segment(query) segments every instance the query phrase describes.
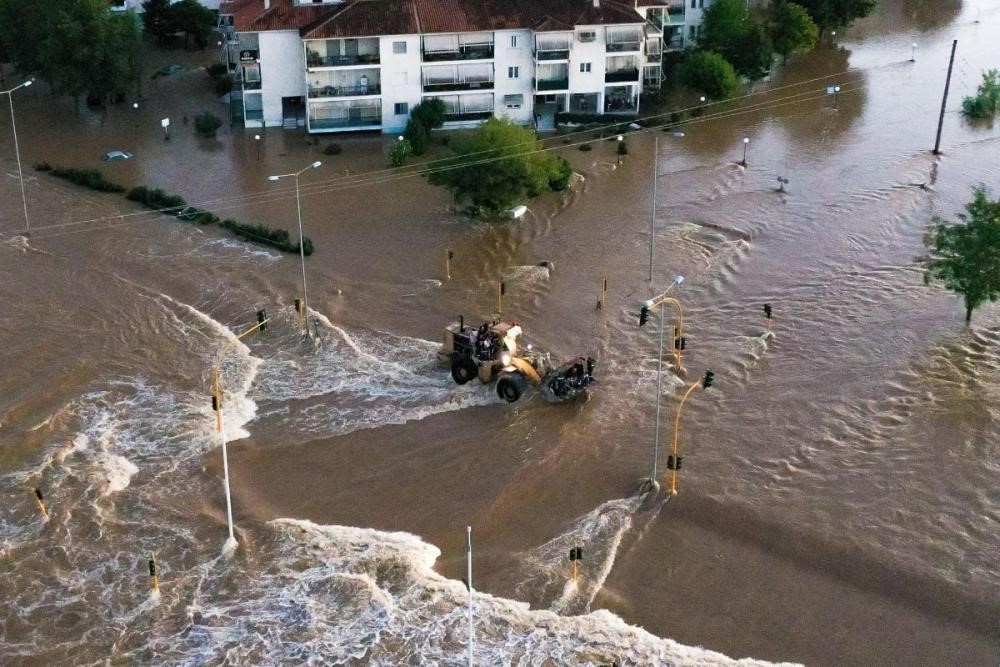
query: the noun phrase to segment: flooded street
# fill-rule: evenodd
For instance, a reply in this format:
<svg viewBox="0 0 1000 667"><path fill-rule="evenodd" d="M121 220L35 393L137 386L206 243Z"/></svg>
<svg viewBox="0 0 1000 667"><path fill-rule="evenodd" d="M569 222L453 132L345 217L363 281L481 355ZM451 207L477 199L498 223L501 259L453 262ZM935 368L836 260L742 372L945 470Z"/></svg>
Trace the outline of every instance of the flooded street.
<svg viewBox="0 0 1000 667"><path fill-rule="evenodd" d="M393 137L305 135L267 127L259 147L251 130L224 125L216 140L198 139L185 120L207 109L225 118L228 108L210 98L205 53L165 52L146 68L177 61L190 69L144 82L143 100L98 113L51 95L42 84L14 93L32 233L26 242L9 119L0 128L0 344L5 372L0 381L0 592L0 661L5 664L210 663L465 664L465 525L474 527L477 664L724 664L726 656L822 665L997 665L1000 644L1000 306L988 304L965 326L961 298L922 281L923 234L934 215L955 219L979 182L1000 198L1000 126L968 123L957 111L986 68L1000 67L1000 4L893 0L735 100L683 124L683 139L658 130L628 136L629 156L618 166L613 141L598 141L588 153L550 138L584 178L574 193L542 196L517 224L483 224L454 213L450 196L418 177L385 170L383 152ZM560 360L580 354L596 357L598 382L588 401L551 406L533 394L510 406L488 385L457 386L436 359L442 328L461 314L474 325L495 313L497 279L507 284L502 313L523 325L528 340ZM120 196L95 193L32 170L33 163L100 168L112 182L159 187L226 218L295 229L295 189L266 179L318 161L324 165L303 177L303 222L316 248L306 267L318 341L302 340L291 303L301 292L299 258L142 210ZM690 398L683 413L678 496L638 497L653 460L658 315L639 328L639 302L664 290L675 274L683 275L687 377L665 373L662 432L668 440L682 389L711 368L716 385ZM210 398L212 364L261 307L272 317L266 332L234 345L222 366L225 425L239 548L230 560L220 555L227 533L221 454ZM959 41L940 157L931 154L952 39ZM654 280L647 281L653 167L657 172ZM156 552L163 594L150 596L145 562ZM571 583L566 552L583 546L582 577ZM42 524L31 491L43 488L52 521ZM115 148L135 153L128 162L101 163L100 155ZM773 337L765 337L764 302L774 305ZM606 308L594 308L604 276L610 285ZM748 169L739 166L748 136ZM343 154L322 154L335 141Z"/></svg>

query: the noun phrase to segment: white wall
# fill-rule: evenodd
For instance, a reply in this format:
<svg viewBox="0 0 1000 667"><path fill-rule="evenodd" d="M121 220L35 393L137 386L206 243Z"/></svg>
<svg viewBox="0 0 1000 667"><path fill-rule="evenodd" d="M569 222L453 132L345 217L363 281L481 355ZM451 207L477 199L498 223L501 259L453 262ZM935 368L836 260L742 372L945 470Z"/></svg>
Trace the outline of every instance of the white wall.
<svg viewBox="0 0 1000 667"><path fill-rule="evenodd" d="M494 115L522 124L530 124L533 119L534 83L534 59L533 54L534 40L533 33L528 30L496 31L494 36L495 44L495 60ZM504 95L519 94L523 96L523 106L519 109L507 109L504 104ZM519 79L508 79L508 68L513 66L519 67ZM511 47L511 37L516 35L517 47Z"/></svg>
<svg viewBox="0 0 1000 667"><path fill-rule="evenodd" d="M600 95L598 108L591 112L600 114L603 110L604 81L606 66L606 35L604 26L577 26L573 38L573 42L570 54L569 78L570 94L579 93L596 93ZM580 33L589 31L596 32L596 39L592 42L580 42L579 37ZM591 63L591 73L580 73L580 63Z"/></svg>
<svg viewBox="0 0 1000 667"><path fill-rule="evenodd" d="M395 103L406 102L410 111L421 101L421 68L420 37L416 35L402 35L398 36L383 36L380 40L380 50L382 89L382 131L386 133L399 133L404 129L408 119L407 115L397 116L394 111ZM406 42L406 54L393 54L393 42Z"/></svg>
<svg viewBox="0 0 1000 667"><path fill-rule="evenodd" d="M306 96L304 48L303 43L297 31L259 32L259 61L261 72L264 120L265 126L281 125L283 120L282 115L282 97Z"/></svg>

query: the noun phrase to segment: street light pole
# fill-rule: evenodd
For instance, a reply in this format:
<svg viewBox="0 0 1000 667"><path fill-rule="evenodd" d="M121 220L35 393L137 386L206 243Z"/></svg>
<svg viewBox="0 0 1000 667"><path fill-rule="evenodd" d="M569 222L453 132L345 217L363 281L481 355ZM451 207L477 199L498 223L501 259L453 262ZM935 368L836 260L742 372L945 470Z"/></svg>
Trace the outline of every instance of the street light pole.
<svg viewBox="0 0 1000 667"><path fill-rule="evenodd" d="M256 146L256 159L259 163L260 158L261 142L261 135L255 133L254 138Z"/></svg>
<svg viewBox="0 0 1000 667"><path fill-rule="evenodd" d="M658 136L656 136L654 141L653 172L652 194L650 227L649 269L648 278L650 283L653 279L653 262L655 235L656 202L657 194L658 164ZM678 138L684 138L685 132L676 131L671 135Z"/></svg>
<svg viewBox="0 0 1000 667"><path fill-rule="evenodd" d="M12 93L21 88L31 86L34 80L28 80L13 88L6 91L0 91L0 94L6 94L9 100L12 129L20 187L22 199L25 228L24 236L30 236L30 229L28 213L26 201L26 194L21 164L20 160L19 147L17 135Z"/></svg>
<svg viewBox="0 0 1000 667"><path fill-rule="evenodd" d="M303 296L303 300L300 315L300 320L304 331L309 334L307 318L308 306L304 246L299 181L299 176L304 172L310 169L314 169L321 166L321 161L316 161L296 172L285 174L268 176L268 180L275 181L288 177L293 177L295 181L295 185L299 239L302 278Z"/></svg>
<svg viewBox="0 0 1000 667"><path fill-rule="evenodd" d="M663 347L665 320L666 314L661 309L660 316L656 402L656 417L652 469L651 474L647 482L654 492L659 491L659 484L657 480L659 445L660 441L660 419L662 399L662 375ZM642 304L643 308L647 309L655 308L665 303L670 303L678 308L680 314L679 327L679 332L683 333L683 313L679 301L666 296L673 287L681 285L684 280L683 276L677 275L673 279L671 284L661 295ZM680 363L679 352L676 352L675 357L678 372L680 372ZM640 324L645 321L641 319Z"/></svg>
<svg viewBox="0 0 1000 667"><path fill-rule="evenodd" d="M471 526L467 526L467 574L468 598L468 667L473 667L474 643L473 602L472 575L472 553Z"/></svg>
<svg viewBox="0 0 1000 667"><path fill-rule="evenodd" d="M744 168L748 167L747 163L748 145L750 141L749 137L743 137L743 158L741 163Z"/></svg>

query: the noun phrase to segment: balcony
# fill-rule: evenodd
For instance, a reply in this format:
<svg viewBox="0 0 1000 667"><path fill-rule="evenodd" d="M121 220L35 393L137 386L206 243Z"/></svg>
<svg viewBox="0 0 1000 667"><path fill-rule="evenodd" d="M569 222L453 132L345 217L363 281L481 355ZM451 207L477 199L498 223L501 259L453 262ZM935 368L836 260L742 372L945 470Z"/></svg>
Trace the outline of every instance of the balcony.
<svg viewBox="0 0 1000 667"><path fill-rule="evenodd" d="M244 114L245 120L250 121L263 121L263 109L245 109Z"/></svg>
<svg viewBox="0 0 1000 667"><path fill-rule="evenodd" d="M570 51L568 47L566 49L546 50L542 50L540 49L535 52L535 59L538 61L555 61L568 60L570 56Z"/></svg>
<svg viewBox="0 0 1000 667"><path fill-rule="evenodd" d="M536 82L536 91L556 91L567 90L569 81L567 77L562 79L538 79Z"/></svg>
<svg viewBox="0 0 1000 667"><path fill-rule="evenodd" d="M377 83L367 85L341 86L328 85L319 87L310 87L308 93L309 98L338 97L343 97L373 95L381 95L381 86Z"/></svg>
<svg viewBox="0 0 1000 667"><path fill-rule="evenodd" d="M306 68L343 67L380 64L379 39L330 39L328 40L311 40L306 42Z"/></svg>
<svg viewBox="0 0 1000 667"><path fill-rule="evenodd" d="M639 72L638 68L628 68L612 71L608 70L605 74L605 81L609 83L614 82L638 82Z"/></svg>
<svg viewBox="0 0 1000 667"><path fill-rule="evenodd" d="M429 51L425 49L423 52L423 61L428 62L459 61L467 60L494 59L494 44L488 45L476 45L464 46L458 49L443 51Z"/></svg>
<svg viewBox="0 0 1000 667"><path fill-rule="evenodd" d="M461 122L483 120L489 119L493 114L493 109L488 110L459 112L444 113L444 122Z"/></svg>
<svg viewBox="0 0 1000 667"><path fill-rule="evenodd" d="M308 108L309 126L311 130L327 130L349 128L357 128L362 129L381 126L382 122L381 105L379 100L360 100L356 101L328 102L310 103Z"/></svg>
<svg viewBox="0 0 1000 667"><path fill-rule="evenodd" d="M610 53L633 52L638 52L641 50L642 32L640 28L609 28L607 34L606 51Z"/></svg>
<svg viewBox="0 0 1000 667"><path fill-rule="evenodd" d="M308 93L309 98L363 96L381 94L380 77L380 70L376 68L370 69L355 69L343 71L332 71L312 72L307 75Z"/></svg>
<svg viewBox="0 0 1000 667"><path fill-rule="evenodd" d="M634 88L630 86L617 86L605 88L605 97L604 112L609 114L620 113L635 113L638 109L638 99Z"/></svg>
<svg viewBox="0 0 1000 667"><path fill-rule="evenodd" d="M481 90L492 90L494 86L494 72L492 63L456 65L445 65L422 67L423 91L428 93L435 92Z"/></svg>

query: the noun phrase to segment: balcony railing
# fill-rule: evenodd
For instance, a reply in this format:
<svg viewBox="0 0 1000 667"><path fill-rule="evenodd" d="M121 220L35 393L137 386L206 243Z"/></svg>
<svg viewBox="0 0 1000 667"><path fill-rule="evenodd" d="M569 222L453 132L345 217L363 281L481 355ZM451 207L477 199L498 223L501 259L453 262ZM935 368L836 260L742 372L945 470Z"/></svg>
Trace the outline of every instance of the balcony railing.
<svg viewBox="0 0 1000 667"><path fill-rule="evenodd" d="M263 121L263 110L254 110L246 109L244 112L246 120L253 121Z"/></svg>
<svg viewBox="0 0 1000 667"><path fill-rule="evenodd" d="M536 61L568 60L570 56L569 48L561 49L546 50L538 49L535 54Z"/></svg>
<svg viewBox="0 0 1000 667"><path fill-rule="evenodd" d="M537 80L536 87L537 91L545 91L564 90L568 89L568 78L564 78L562 79L557 79Z"/></svg>
<svg viewBox="0 0 1000 667"><path fill-rule="evenodd" d="M363 65L376 65L380 64L380 54L366 54L344 55L323 56L313 52L307 55L307 67L312 68Z"/></svg>
<svg viewBox="0 0 1000 667"><path fill-rule="evenodd" d="M252 81L243 80L242 85L243 90L261 90L262 85L260 80Z"/></svg>
<svg viewBox="0 0 1000 667"><path fill-rule="evenodd" d="M311 129L332 129L350 127L360 127L381 126L381 117L359 117L357 118L339 118L335 119L313 118L309 121Z"/></svg>
<svg viewBox="0 0 1000 667"><path fill-rule="evenodd" d="M627 42L622 42L608 43L606 46L606 52L625 52L640 51L640 41L629 41Z"/></svg>
<svg viewBox="0 0 1000 667"><path fill-rule="evenodd" d="M631 68L629 69L625 69L605 72L605 82L634 82L638 80L639 74L638 68Z"/></svg>
<svg viewBox="0 0 1000 667"><path fill-rule="evenodd" d="M380 83L371 83L364 86L359 85L353 86L330 86L310 87L308 94L309 98L332 97L339 97L373 95L377 95L381 94Z"/></svg>
<svg viewBox="0 0 1000 667"><path fill-rule="evenodd" d="M494 44L470 45L461 46L457 49L442 51L423 51L423 60L426 62L435 62L465 60L492 59L494 56Z"/></svg>
<svg viewBox="0 0 1000 667"><path fill-rule="evenodd" d="M482 80L480 81L425 81L423 84L423 92L463 91L468 90L489 90L494 88L494 80Z"/></svg>
<svg viewBox="0 0 1000 667"><path fill-rule="evenodd" d="M493 114L493 110L482 110L478 111L470 111L446 113L444 115L444 122L454 122L478 120L484 120L490 118Z"/></svg>
<svg viewBox="0 0 1000 667"><path fill-rule="evenodd" d="M636 99L628 99L612 98L605 101L605 113L627 113L637 111Z"/></svg>

